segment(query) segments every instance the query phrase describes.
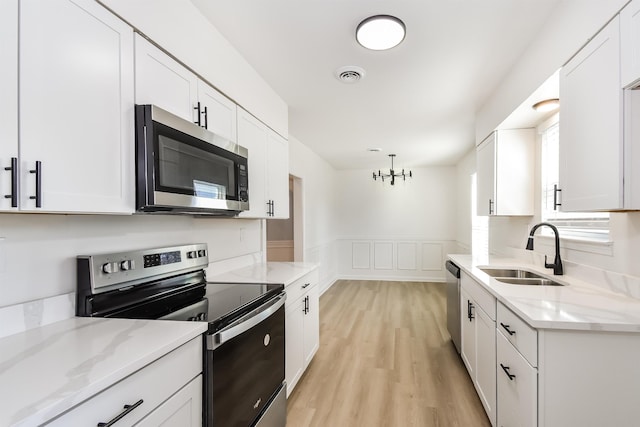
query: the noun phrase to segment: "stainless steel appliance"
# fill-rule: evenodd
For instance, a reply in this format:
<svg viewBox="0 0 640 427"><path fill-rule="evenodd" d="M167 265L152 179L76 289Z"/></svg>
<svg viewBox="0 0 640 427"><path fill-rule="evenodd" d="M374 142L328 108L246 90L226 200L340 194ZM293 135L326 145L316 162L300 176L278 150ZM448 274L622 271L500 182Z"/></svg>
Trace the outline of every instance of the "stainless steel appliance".
<svg viewBox="0 0 640 427"><path fill-rule="evenodd" d="M253 284L207 283L204 269L208 264L208 250L205 244L189 245L77 257L77 301L76 312L78 316L208 321L208 330L205 336L203 408L203 425L218 427L258 426L263 427L284 427L286 423L285 338L284 284Z"/></svg>
<svg viewBox="0 0 640 427"><path fill-rule="evenodd" d="M447 328L450 334L456 350L459 354L461 350L461 332L460 299L460 268L451 261L447 260L445 265L447 271L446 275L447 291Z"/></svg>
<svg viewBox="0 0 640 427"><path fill-rule="evenodd" d="M233 216L249 208L248 170L247 165L248 150L199 126L152 105L135 105L136 137L136 200L137 210L141 212L182 213L228 216Z"/></svg>

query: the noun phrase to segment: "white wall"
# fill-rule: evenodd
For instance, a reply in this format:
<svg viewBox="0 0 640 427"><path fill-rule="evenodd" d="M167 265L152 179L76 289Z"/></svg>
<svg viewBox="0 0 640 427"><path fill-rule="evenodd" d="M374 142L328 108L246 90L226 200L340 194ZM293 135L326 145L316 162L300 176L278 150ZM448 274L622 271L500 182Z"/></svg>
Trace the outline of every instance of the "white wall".
<svg viewBox="0 0 640 427"><path fill-rule="evenodd" d="M457 185L456 167L413 168L413 179L399 180L393 188L388 182L374 181L370 170L343 170L337 172L337 187L336 192L339 220L337 227L339 243L339 275L346 278L382 280L444 280L444 260L447 253L455 252L456 231Z"/></svg>
<svg viewBox="0 0 640 427"><path fill-rule="evenodd" d="M261 258L262 244L261 221L220 218L196 218L188 216L146 215L122 216L27 214L0 214L0 307L76 291L76 256L81 255L157 247L178 244L203 242L209 245L210 267L207 271L211 274Z"/></svg>
<svg viewBox="0 0 640 427"><path fill-rule="evenodd" d="M288 106L262 78L248 62L243 58L189 0L99 0L105 5L134 27L197 73L206 81L286 138L288 134Z"/></svg>
<svg viewBox="0 0 640 427"><path fill-rule="evenodd" d="M336 254L336 215L341 211L335 199L336 187L336 171L325 161L294 137L290 135L289 144L289 173L302 180L304 214L304 261L318 263L321 291L323 292L337 279Z"/></svg>
<svg viewBox="0 0 640 427"><path fill-rule="evenodd" d="M471 201L471 175L476 172L476 151L474 147L460 160L456 167L457 179L457 200L456 215L457 223L456 232L457 230L456 239L459 248L456 253L470 253L472 245L472 227L471 214L472 210Z"/></svg>

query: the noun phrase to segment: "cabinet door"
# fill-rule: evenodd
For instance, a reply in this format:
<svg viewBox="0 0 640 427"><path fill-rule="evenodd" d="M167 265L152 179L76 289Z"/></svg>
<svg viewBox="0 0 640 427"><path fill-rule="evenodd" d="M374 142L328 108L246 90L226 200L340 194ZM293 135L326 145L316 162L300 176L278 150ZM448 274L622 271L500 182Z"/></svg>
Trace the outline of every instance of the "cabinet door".
<svg viewBox="0 0 640 427"><path fill-rule="evenodd" d="M135 427L191 427L202 426L203 418L202 375L198 375L197 377L171 397L147 416L135 425Z"/></svg>
<svg viewBox="0 0 640 427"><path fill-rule="evenodd" d="M27 211L132 213L134 209L134 189L133 172L134 140L133 29L93 0L22 0L20 12L20 138L21 209ZM36 207L37 184L36 162L41 162L41 208Z"/></svg>
<svg viewBox="0 0 640 427"><path fill-rule="evenodd" d="M198 95L197 76L138 34L135 35L135 103L140 104L153 104L180 117L192 122L197 122L197 111L193 109L197 105Z"/></svg>
<svg viewBox="0 0 640 427"><path fill-rule="evenodd" d="M317 351L319 347L319 287L317 284L311 287L310 287L306 296L307 300L307 309L304 318L304 335L303 340L304 366L307 367Z"/></svg>
<svg viewBox="0 0 640 427"><path fill-rule="evenodd" d="M267 209L266 186L265 180L266 176L266 151L267 139L266 126L259 121L255 117L239 107L238 112L238 144L248 149L249 198L250 210L241 213L239 216L247 218L265 218L267 215Z"/></svg>
<svg viewBox="0 0 640 427"><path fill-rule="evenodd" d="M201 104L202 116L201 121L201 125L206 127L210 131L234 142L237 142L237 119L236 104L227 98L215 89L201 80L198 80L198 99Z"/></svg>
<svg viewBox="0 0 640 427"><path fill-rule="evenodd" d="M476 311L476 316L475 320L476 328L476 387L478 394L492 425L495 425L496 417L496 332L495 323L479 306Z"/></svg>
<svg viewBox="0 0 640 427"><path fill-rule="evenodd" d="M496 333L497 345L497 425L501 427L537 427L537 370L530 365L500 332Z"/></svg>
<svg viewBox="0 0 640 427"><path fill-rule="evenodd" d="M535 143L535 129L509 129L496 131L495 152L495 201L492 212L496 215L534 215L534 187Z"/></svg>
<svg viewBox="0 0 640 427"><path fill-rule="evenodd" d="M286 311L285 324L285 343L286 347L285 360L285 374L287 385L287 397L289 396L303 373L304 367L303 342L304 338L304 298L301 298Z"/></svg>
<svg viewBox="0 0 640 427"><path fill-rule="evenodd" d="M4 169L12 166L12 161L17 164L18 152L18 26L18 0L7 0L0 2L0 57L3 61L0 65L0 111L0 211L9 210L17 210L17 206L12 206L12 199L4 197L11 194L16 202L18 195L12 192L12 183L17 184L17 177L12 170Z"/></svg>
<svg viewBox="0 0 640 427"><path fill-rule="evenodd" d="M461 288L461 357L468 371L471 378L475 381L476 369L476 329L475 325L476 321L475 317L478 310L473 301L465 290Z"/></svg>
<svg viewBox="0 0 640 427"><path fill-rule="evenodd" d="M585 211L619 209L623 207L622 166L622 92L620 82L620 20L617 16L599 33L560 71L560 98L562 102L562 121L560 127L560 187L562 191L562 211Z"/></svg>
<svg viewBox="0 0 640 427"><path fill-rule="evenodd" d="M621 87L627 87L637 86L640 82L640 0L633 0L620 12L621 50L621 74L622 78Z"/></svg>
<svg viewBox="0 0 640 427"><path fill-rule="evenodd" d="M278 134L268 128L267 139L267 171L268 199L273 200L273 213L272 218L289 218L289 176L288 172L289 168L288 159L288 142Z"/></svg>
<svg viewBox="0 0 640 427"><path fill-rule="evenodd" d="M478 146L477 151L477 214L481 216L486 216L495 214L496 199L495 194L495 182L496 176L495 172L496 164L496 158L495 154L496 146L496 134L494 132Z"/></svg>

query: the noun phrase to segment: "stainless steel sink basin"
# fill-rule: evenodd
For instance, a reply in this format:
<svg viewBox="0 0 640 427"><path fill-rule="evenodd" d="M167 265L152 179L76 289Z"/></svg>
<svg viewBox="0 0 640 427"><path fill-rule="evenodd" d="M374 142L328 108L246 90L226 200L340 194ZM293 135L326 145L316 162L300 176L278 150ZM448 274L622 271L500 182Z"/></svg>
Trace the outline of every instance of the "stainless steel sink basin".
<svg viewBox="0 0 640 427"><path fill-rule="evenodd" d="M546 278L535 273L528 271L519 269L497 268L480 268L480 270L499 281L503 283L518 285L550 286L564 286L564 285L551 279Z"/></svg>
<svg viewBox="0 0 640 427"><path fill-rule="evenodd" d="M550 279L539 277L535 278L495 278L500 282L509 284L518 285L524 285L547 286L565 286L560 283Z"/></svg>
<svg viewBox="0 0 640 427"><path fill-rule="evenodd" d="M517 269L509 269L487 268L480 268L480 270L484 272L490 276L496 278L541 278L543 277L535 273L523 270Z"/></svg>

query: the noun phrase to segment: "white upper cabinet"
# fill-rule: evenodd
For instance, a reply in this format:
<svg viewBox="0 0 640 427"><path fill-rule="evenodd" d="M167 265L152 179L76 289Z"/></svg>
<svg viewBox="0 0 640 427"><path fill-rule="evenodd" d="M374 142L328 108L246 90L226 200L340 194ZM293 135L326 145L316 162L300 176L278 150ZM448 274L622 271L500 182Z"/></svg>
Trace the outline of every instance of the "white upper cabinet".
<svg viewBox="0 0 640 427"><path fill-rule="evenodd" d="M196 119L196 113L194 109L198 99L197 76L138 34L135 34L135 103L140 104L152 104L193 123Z"/></svg>
<svg viewBox="0 0 640 427"><path fill-rule="evenodd" d="M239 107L238 112L238 144L248 149L249 198L250 210L242 212L239 216L246 218L289 218L288 142L249 113Z"/></svg>
<svg viewBox="0 0 640 427"><path fill-rule="evenodd" d="M517 129L513 130L496 130L477 147L477 213L482 216L493 215L509 216L528 215L534 215L534 197L535 129Z"/></svg>
<svg viewBox="0 0 640 427"><path fill-rule="evenodd" d="M236 104L200 79L191 71L138 34L135 35L136 90L135 103L140 104L153 104L189 121L193 122L223 137L235 142L237 138L236 129Z"/></svg>
<svg viewBox="0 0 640 427"><path fill-rule="evenodd" d="M0 211L9 210L17 210L18 204L17 183L18 133L18 0L3 0L0 4L0 56L3 60L0 64L0 111ZM12 164L16 167L14 171Z"/></svg>
<svg viewBox="0 0 640 427"><path fill-rule="evenodd" d="M19 50L20 72L20 209L26 211L131 213L134 209L133 157L134 153L134 126L133 29L93 0L22 0L20 4Z"/></svg>
<svg viewBox="0 0 640 427"><path fill-rule="evenodd" d="M621 65L622 87L632 87L640 84L640 0L633 0L620 12L621 38Z"/></svg>
<svg viewBox="0 0 640 427"><path fill-rule="evenodd" d="M620 18L616 17L564 66L560 74L561 121L560 126L560 182L562 211L585 211L623 209L623 93L620 82Z"/></svg>

